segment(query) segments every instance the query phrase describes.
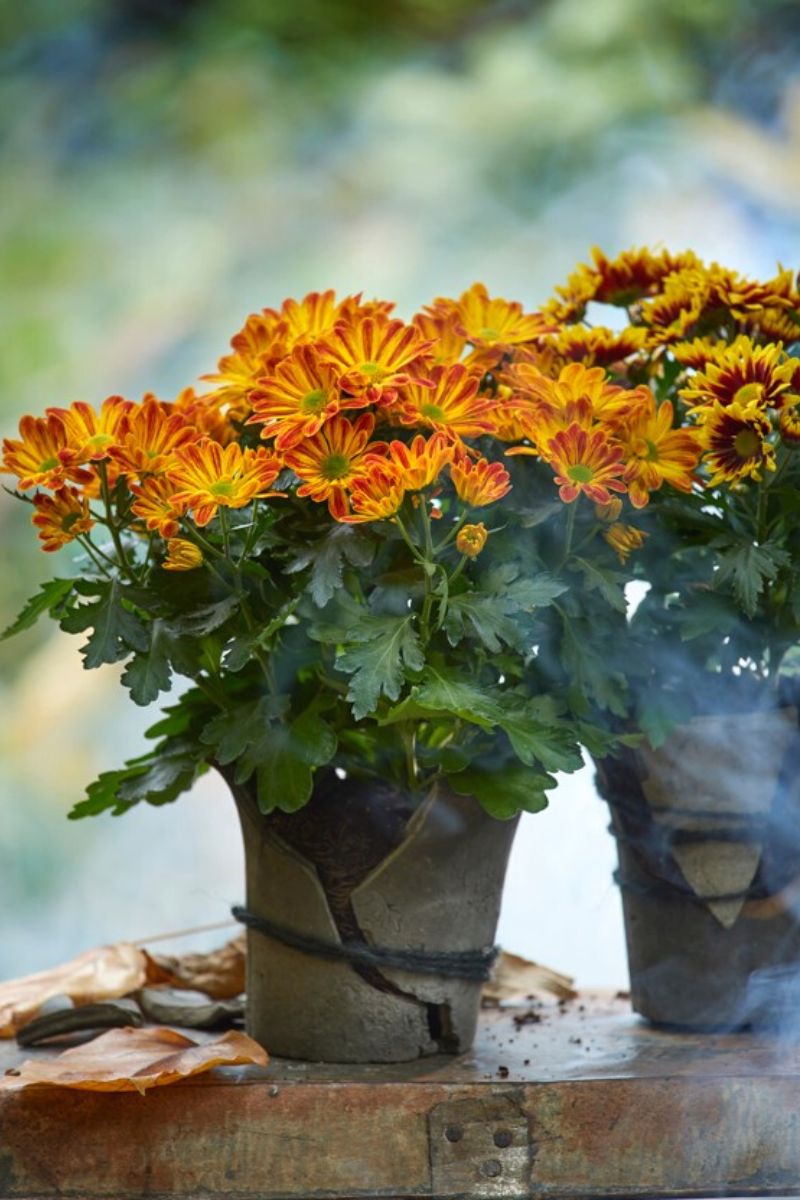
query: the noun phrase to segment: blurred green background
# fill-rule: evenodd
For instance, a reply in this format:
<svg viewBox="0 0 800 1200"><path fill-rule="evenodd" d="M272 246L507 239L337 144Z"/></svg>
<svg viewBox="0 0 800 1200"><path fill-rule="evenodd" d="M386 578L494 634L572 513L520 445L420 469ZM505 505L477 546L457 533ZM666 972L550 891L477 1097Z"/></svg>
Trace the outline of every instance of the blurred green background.
<svg viewBox="0 0 800 1200"><path fill-rule="evenodd" d="M248 311L324 286L397 298L401 315L481 278L492 290L535 305L596 242L611 252L642 241L687 247L754 273L797 263L800 225L800 7L792 0L556 0L396 0L388 5L352 0L32 0L0 6L2 144L0 426L11 435L22 412L120 392L135 399L148 389L168 398L212 366ZM111 671L82 673L75 640L42 628L0 648L0 979L45 965L97 942L222 919L241 892L241 858L232 806L212 779L173 808L74 825L64 817L88 779L136 751L148 716L127 703ZM623 981L621 920L610 880L613 851L588 772L561 790L548 814L525 820L515 851L500 934L506 944L597 984ZM3 625L59 561L38 552L25 507L0 496L0 621Z"/></svg>

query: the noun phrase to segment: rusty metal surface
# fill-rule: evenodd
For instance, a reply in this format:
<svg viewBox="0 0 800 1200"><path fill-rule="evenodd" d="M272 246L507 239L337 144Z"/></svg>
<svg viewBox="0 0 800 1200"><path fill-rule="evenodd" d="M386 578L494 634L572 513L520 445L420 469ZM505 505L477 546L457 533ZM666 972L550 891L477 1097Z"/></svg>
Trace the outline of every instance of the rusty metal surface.
<svg viewBox="0 0 800 1200"><path fill-rule="evenodd" d="M304 1198L429 1197L543 1197L777 1195L800 1194L800 1047L797 1042L745 1035L705 1037L652 1030L630 1015L622 1002L584 997L572 1004L484 1013L475 1054L461 1060L439 1059L398 1067L323 1068L277 1061L265 1069L224 1069L200 1079L138 1095L77 1093L42 1087L0 1099L0 1198L72 1196L93 1200L108 1197ZM0 1070L25 1056L12 1044L0 1043Z"/></svg>

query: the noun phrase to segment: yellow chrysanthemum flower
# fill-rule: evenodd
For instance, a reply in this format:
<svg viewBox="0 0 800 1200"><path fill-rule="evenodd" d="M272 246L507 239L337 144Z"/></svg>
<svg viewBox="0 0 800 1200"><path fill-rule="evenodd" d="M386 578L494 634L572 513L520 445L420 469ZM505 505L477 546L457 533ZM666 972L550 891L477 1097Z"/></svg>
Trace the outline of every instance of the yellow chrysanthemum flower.
<svg viewBox="0 0 800 1200"><path fill-rule="evenodd" d="M735 483L748 478L760 481L763 469L775 470L775 450L767 439L771 431L771 423L758 404L745 405L735 401L725 405L718 401L703 411L699 435L701 444L705 451L703 460L711 475L708 487L714 487L721 483Z"/></svg>
<svg viewBox="0 0 800 1200"><path fill-rule="evenodd" d="M207 438L177 450L174 465L167 472L168 479L174 486L172 501L177 506L184 505L191 511L195 523L201 527L207 525L220 508L241 508L257 499L277 495L270 489L281 469L280 459L263 448L243 450L237 442L223 447Z"/></svg>
<svg viewBox="0 0 800 1200"><path fill-rule="evenodd" d="M781 344L762 346L756 346L748 336L738 336L730 345L721 342L714 360L708 362L703 371L695 373L680 394L685 401L694 402L695 410L717 403L724 405L735 403L742 405L757 404L763 409L780 406L782 393L789 390L794 373L800 368L800 359L787 358Z"/></svg>
<svg viewBox="0 0 800 1200"><path fill-rule="evenodd" d="M404 489L408 491L417 491L434 483L439 477L445 466L452 461L454 450L452 441L440 432L427 439L421 434L414 437L410 445L394 439L388 447L389 459L398 472Z"/></svg>
<svg viewBox="0 0 800 1200"><path fill-rule="evenodd" d="M671 401L665 401L657 407L651 395L649 404L640 406L631 420L621 422L614 431L627 465L628 492L632 504L638 509L648 504L650 492L660 489L665 481L677 489L686 492L691 491L694 475L700 456L698 437L693 429L673 429L674 409Z"/></svg>

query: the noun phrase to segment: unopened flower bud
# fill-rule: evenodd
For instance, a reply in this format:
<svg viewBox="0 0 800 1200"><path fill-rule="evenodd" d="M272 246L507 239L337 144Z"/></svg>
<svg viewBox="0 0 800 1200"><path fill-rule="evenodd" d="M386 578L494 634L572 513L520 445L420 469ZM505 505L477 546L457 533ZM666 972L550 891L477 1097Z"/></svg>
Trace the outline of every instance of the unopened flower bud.
<svg viewBox="0 0 800 1200"><path fill-rule="evenodd" d="M204 561L202 551L193 542L180 538L174 538L167 541L167 556L162 565L165 570L178 571L189 571L201 567Z"/></svg>
<svg viewBox="0 0 800 1200"><path fill-rule="evenodd" d="M595 504L595 513L599 520L611 523L615 522L621 514L623 505L621 500L617 497L611 497L607 503L603 504Z"/></svg>
<svg viewBox="0 0 800 1200"><path fill-rule="evenodd" d="M456 538L456 547L461 554L471 558L477 557L485 546L488 536L488 531L483 523L463 525Z"/></svg>

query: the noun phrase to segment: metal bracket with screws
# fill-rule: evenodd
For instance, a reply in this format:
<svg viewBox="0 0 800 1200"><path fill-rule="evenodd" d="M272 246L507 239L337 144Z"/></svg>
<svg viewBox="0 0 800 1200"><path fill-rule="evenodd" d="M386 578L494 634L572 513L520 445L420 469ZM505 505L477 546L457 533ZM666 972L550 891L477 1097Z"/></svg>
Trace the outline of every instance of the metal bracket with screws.
<svg viewBox="0 0 800 1200"><path fill-rule="evenodd" d="M438 1200L448 1197L466 1197L477 1200L494 1197L512 1200L529 1196L534 1150L530 1136L528 1119L519 1104L511 1096L494 1094L484 1099L470 1099L444 1102L429 1112L429 1135L432 1194Z"/></svg>

